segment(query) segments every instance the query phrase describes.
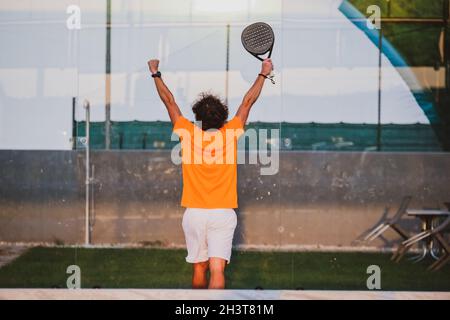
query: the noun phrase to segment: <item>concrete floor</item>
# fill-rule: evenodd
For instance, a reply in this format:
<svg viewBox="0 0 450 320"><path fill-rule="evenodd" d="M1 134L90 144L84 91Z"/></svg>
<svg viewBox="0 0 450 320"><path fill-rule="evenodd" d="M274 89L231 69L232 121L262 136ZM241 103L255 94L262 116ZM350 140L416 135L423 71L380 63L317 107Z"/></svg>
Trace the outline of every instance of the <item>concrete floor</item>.
<svg viewBox="0 0 450 320"><path fill-rule="evenodd" d="M450 300L450 292L409 292L375 291L304 291L282 290L197 290L171 289L81 289L77 290L59 289L0 289L0 300L95 300L99 299L106 300L218 300L245 300L249 299L256 300L333 300L335 299L344 300Z"/></svg>

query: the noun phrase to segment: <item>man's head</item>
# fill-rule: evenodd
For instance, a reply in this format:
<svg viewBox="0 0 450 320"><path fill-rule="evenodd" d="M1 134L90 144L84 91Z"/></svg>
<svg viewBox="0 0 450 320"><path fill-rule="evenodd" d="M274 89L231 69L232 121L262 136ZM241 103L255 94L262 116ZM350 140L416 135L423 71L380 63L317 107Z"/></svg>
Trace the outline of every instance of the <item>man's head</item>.
<svg viewBox="0 0 450 320"><path fill-rule="evenodd" d="M193 113L194 111L196 121L202 121L202 130L215 129L220 129L225 123L228 117L228 107L222 102L220 98L216 96L209 93L201 93L198 100L195 101L192 107Z"/></svg>

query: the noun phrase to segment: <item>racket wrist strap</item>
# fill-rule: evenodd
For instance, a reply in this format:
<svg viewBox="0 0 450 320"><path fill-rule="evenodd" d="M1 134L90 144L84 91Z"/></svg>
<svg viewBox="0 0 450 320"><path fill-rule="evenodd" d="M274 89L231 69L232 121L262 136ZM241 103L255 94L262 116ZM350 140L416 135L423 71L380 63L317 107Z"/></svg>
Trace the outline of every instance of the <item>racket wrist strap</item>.
<svg viewBox="0 0 450 320"><path fill-rule="evenodd" d="M262 74L264 73L259 73L258 76L261 76L265 78L265 79L269 79L272 83L273 84L275 84L275 80L274 82L273 77Z"/></svg>

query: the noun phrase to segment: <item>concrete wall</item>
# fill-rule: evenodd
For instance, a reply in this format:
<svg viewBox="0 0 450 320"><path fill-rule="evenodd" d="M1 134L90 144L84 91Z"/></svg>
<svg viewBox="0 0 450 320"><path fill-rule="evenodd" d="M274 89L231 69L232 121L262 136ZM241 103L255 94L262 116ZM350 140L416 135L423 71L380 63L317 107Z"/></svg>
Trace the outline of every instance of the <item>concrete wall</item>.
<svg viewBox="0 0 450 320"><path fill-rule="evenodd" d="M440 207L443 201L450 201L450 154L414 153L353 153L321 152L288 152L280 154L280 172L273 176L261 176L259 165L239 165L239 225L236 233L235 245L268 245L272 246L313 245L360 246L358 239L384 217L386 208L390 208L389 215L394 213L403 196L413 195L412 207ZM92 154L95 171L93 243L97 244L106 243L161 243L165 245L184 245L184 239L181 227L183 209L178 205L181 194L181 168L172 164L169 151L99 151ZM84 153L80 151L0 151L0 241L13 242L47 242L82 243L84 238ZM372 244L382 247L390 247L394 244L392 234L388 233L386 237ZM417 220L404 223L407 228L416 228Z"/></svg>

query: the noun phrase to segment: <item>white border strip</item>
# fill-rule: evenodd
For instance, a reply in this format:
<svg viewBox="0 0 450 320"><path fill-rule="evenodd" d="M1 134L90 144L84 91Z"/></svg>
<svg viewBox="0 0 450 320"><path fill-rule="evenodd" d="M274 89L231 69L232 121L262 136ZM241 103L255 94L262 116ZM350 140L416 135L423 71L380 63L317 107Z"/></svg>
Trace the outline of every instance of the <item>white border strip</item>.
<svg viewBox="0 0 450 320"><path fill-rule="evenodd" d="M116 300L362 300L450 300L450 292L431 292L379 291L304 291L282 290L197 290L175 289L81 289L77 290L61 289L0 289L0 300Z"/></svg>

